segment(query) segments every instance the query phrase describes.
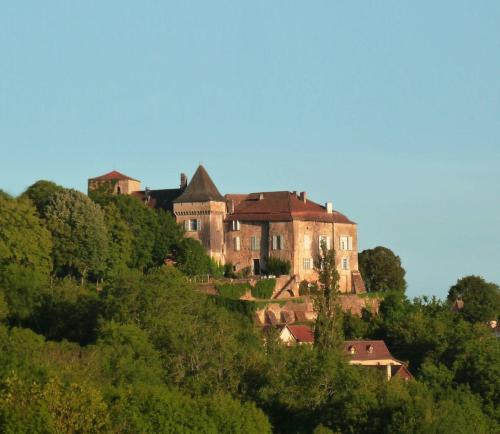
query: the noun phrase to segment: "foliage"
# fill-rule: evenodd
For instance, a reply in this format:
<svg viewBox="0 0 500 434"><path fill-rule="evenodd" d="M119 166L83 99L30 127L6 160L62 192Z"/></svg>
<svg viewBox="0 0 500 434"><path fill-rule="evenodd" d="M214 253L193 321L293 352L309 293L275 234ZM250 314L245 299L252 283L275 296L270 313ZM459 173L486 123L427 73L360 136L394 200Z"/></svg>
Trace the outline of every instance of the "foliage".
<svg viewBox="0 0 500 434"><path fill-rule="evenodd" d="M180 225L178 225L173 215L169 212L160 209L157 212L157 217L158 223L156 229L155 241L153 247L152 255L154 264L159 265L163 264L164 260L172 253L182 240L183 235L183 231Z"/></svg>
<svg viewBox="0 0 500 434"><path fill-rule="evenodd" d="M358 256L359 264L359 268L368 291L399 291L403 292L406 288L405 271L401 265L401 259L397 256L389 249L385 247L378 246L373 249L368 249L360 252Z"/></svg>
<svg viewBox="0 0 500 434"><path fill-rule="evenodd" d="M45 210L47 206L51 201L54 195L57 193L64 191L63 187L58 185L51 181L43 180L39 180L33 184L22 194L21 198L29 198L35 206L39 216L44 217L45 215Z"/></svg>
<svg viewBox="0 0 500 434"><path fill-rule="evenodd" d="M270 299L273 293L276 286L276 279L261 279L256 282L255 286L251 290L252 296L259 299Z"/></svg>
<svg viewBox="0 0 500 434"><path fill-rule="evenodd" d="M317 315L314 334L314 340L315 346L321 350L339 349L343 341L342 328L342 315L340 306L338 302L339 284L340 277L336 267L335 252L333 249L327 250L326 242L321 244L321 252L315 260L315 267L319 277L318 280L320 287L314 298L314 304Z"/></svg>
<svg viewBox="0 0 500 434"><path fill-rule="evenodd" d="M225 283L221 284L216 284L216 288L219 293L219 295L226 298L237 299L241 298L246 292L252 290L251 286L247 283Z"/></svg>
<svg viewBox="0 0 500 434"><path fill-rule="evenodd" d="M4 294L12 318L21 318L27 316L38 300L38 295L40 288L47 284L52 267L51 253L52 247L52 241L50 233L43 225L30 201L25 199L13 199L0 194L0 289Z"/></svg>
<svg viewBox="0 0 500 434"><path fill-rule="evenodd" d="M213 273L216 268L215 264L206 253L205 249L200 242L191 238L185 238L180 242L178 256L177 255L178 266L180 270L189 276L194 276L205 275Z"/></svg>
<svg viewBox="0 0 500 434"><path fill-rule="evenodd" d="M459 314L466 320L472 322L487 322L498 319L500 315L500 288L497 284L485 281L482 277L476 276L467 276L458 280L456 284L451 287L448 294L448 300L452 302L458 299L463 300L464 305Z"/></svg>
<svg viewBox="0 0 500 434"><path fill-rule="evenodd" d="M277 276L290 274L291 266L290 262L286 260L283 260L277 257L272 256L267 259L266 270L267 275L273 275Z"/></svg>
<svg viewBox="0 0 500 434"><path fill-rule="evenodd" d="M69 275L85 279L89 276L100 277L104 271L104 265L107 257L108 237L107 230L104 220L104 214L99 206L91 201L86 195L74 190L67 190L55 194L45 211L48 229L52 232L54 243L53 253L54 267L58 275L63 276Z"/></svg>
<svg viewBox="0 0 500 434"><path fill-rule="evenodd" d="M299 295L301 296L316 295L318 291L319 288L317 282L310 282L306 280L304 280L300 282L299 287Z"/></svg>

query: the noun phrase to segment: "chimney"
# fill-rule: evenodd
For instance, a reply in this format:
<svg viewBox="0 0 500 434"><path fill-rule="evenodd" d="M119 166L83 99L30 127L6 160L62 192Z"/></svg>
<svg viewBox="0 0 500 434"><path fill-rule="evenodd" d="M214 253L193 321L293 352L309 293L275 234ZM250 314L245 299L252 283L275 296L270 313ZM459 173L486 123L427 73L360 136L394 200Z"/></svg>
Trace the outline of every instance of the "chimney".
<svg viewBox="0 0 500 434"><path fill-rule="evenodd" d="M151 195L150 196L150 191L149 187L145 187L145 199L146 203L149 203Z"/></svg>
<svg viewBox="0 0 500 434"><path fill-rule="evenodd" d="M263 200L264 199L264 195L265 194L261 193L259 195L259 200Z"/></svg>
<svg viewBox="0 0 500 434"><path fill-rule="evenodd" d="M331 202L326 202L326 209L327 213L332 214L333 214L333 203Z"/></svg>
<svg viewBox="0 0 500 434"><path fill-rule="evenodd" d="M307 193L304 190L303 192L300 192L300 200L304 202L305 204L306 202Z"/></svg>
<svg viewBox="0 0 500 434"><path fill-rule="evenodd" d="M188 182L187 177L185 173L181 173L180 176L180 188L183 189L187 187Z"/></svg>

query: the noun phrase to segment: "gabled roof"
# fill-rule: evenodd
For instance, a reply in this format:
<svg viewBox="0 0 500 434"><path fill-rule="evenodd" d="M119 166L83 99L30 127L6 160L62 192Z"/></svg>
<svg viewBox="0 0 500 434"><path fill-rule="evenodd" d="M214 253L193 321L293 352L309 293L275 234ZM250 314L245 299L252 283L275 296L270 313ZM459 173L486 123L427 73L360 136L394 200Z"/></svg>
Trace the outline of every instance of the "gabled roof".
<svg viewBox="0 0 500 434"><path fill-rule="evenodd" d="M301 198L294 193L286 191L278 191L274 192L261 192L244 195L240 194L229 194L225 196L228 203L232 202L234 206L234 212L226 217L228 221L234 220L247 221L289 221L296 220L313 221L355 224L343 214L334 210L333 213L328 213L326 207L318 204L310 200Z"/></svg>
<svg viewBox="0 0 500 434"><path fill-rule="evenodd" d="M304 325L286 325L290 332L297 342L314 343L314 333L311 327Z"/></svg>
<svg viewBox="0 0 500 434"><path fill-rule="evenodd" d="M349 356L350 360L356 361L360 361L384 359L391 359L396 360L389 351L384 341L380 340L353 340L349 341L345 341L343 349L345 353Z"/></svg>
<svg viewBox="0 0 500 434"><path fill-rule="evenodd" d="M212 180L203 166L200 165L193 176L193 177L182 195L173 201L176 203L197 202L216 201L224 202L224 198L220 193Z"/></svg>
<svg viewBox="0 0 500 434"><path fill-rule="evenodd" d="M139 180L130 177L117 171L112 171L110 172L105 174L94 178L91 178L91 180L101 180L105 181L118 180L130 180L139 182Z"/></svg>

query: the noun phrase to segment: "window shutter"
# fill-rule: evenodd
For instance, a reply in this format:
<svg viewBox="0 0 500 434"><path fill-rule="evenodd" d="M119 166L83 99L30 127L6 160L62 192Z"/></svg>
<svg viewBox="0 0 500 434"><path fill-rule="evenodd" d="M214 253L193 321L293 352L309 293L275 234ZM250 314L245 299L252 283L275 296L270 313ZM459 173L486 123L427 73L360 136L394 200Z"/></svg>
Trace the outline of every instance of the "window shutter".
<svg viewBox="0 0 500 434"><path fill-rule="evenodd" d="M272 248L273 250L277 250L277 236L275 235L273 235L272 242Z"/></svg>
<svg viewBox="0 0 500 434"><path fill-rule="evenodd" d="M352 243L352 237L348 237L348 250L353 250Z"/></svg>
<svg viewBox="0 0 500 434"><path fill-rule="evenodd" d="M236 230L240 230L240 221L236 221Z"/></svg>
<svg viewBox="0 0 500 434"><path fill-rule="evenodd" d="M200 231L201 229L201 221L199 218L197 221L197 230Z"/></svg>
<svg viewBox="0 0 500 434"><path fill-rule="evenodd" d="M235 237L235 249L236 251L240 251L241 246L240 245L240 237Z"/></svg>
<svg viewBox="0 0 500 434"><path fill-rule="evenodd" d="M187 231L191 230L190 229L190 220L185 220L184 223L184 229Z"/></svg>
<svg viewBox="0 0 500 434"><path fill-rule="evenodd" d="M283 250L285 246L284 241L284 237L280 235L279 238L279 249L282 250Z"/></svg>
<svg viewBox="0 0 500 434"><path fill-rule="evenodd" d="M330 237L328 236L326 237L326 241L327 249L330 250L331 248L330 241Z"/></svg>

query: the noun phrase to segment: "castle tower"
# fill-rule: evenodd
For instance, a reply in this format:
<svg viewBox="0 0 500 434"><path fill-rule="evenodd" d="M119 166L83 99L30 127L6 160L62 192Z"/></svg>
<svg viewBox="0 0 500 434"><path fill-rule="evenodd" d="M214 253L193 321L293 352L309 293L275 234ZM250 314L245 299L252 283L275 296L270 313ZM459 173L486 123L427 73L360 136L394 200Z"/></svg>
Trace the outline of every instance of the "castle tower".
<svg viewBox="0 0 500 434"><path fill-rule="evenodd" d="M220 263L224 263L223 252L223 245L224 241L223 228L223 222L226 212L226 207L225 200L218 190L214 183L203 166L201 164L197 169L190 182L183 193L174 202L173 211L178 223L182 224L186 232L186 236L199 240L213 259Z"/></svg>
<svg viewBox="0 0 500 434"><path fill-rule="evenodd" d="M129 194L141 190L141 182L117 171L113 171L98 177L88 179L88 194L92 191L99 191L116 194Z"/></svg>

